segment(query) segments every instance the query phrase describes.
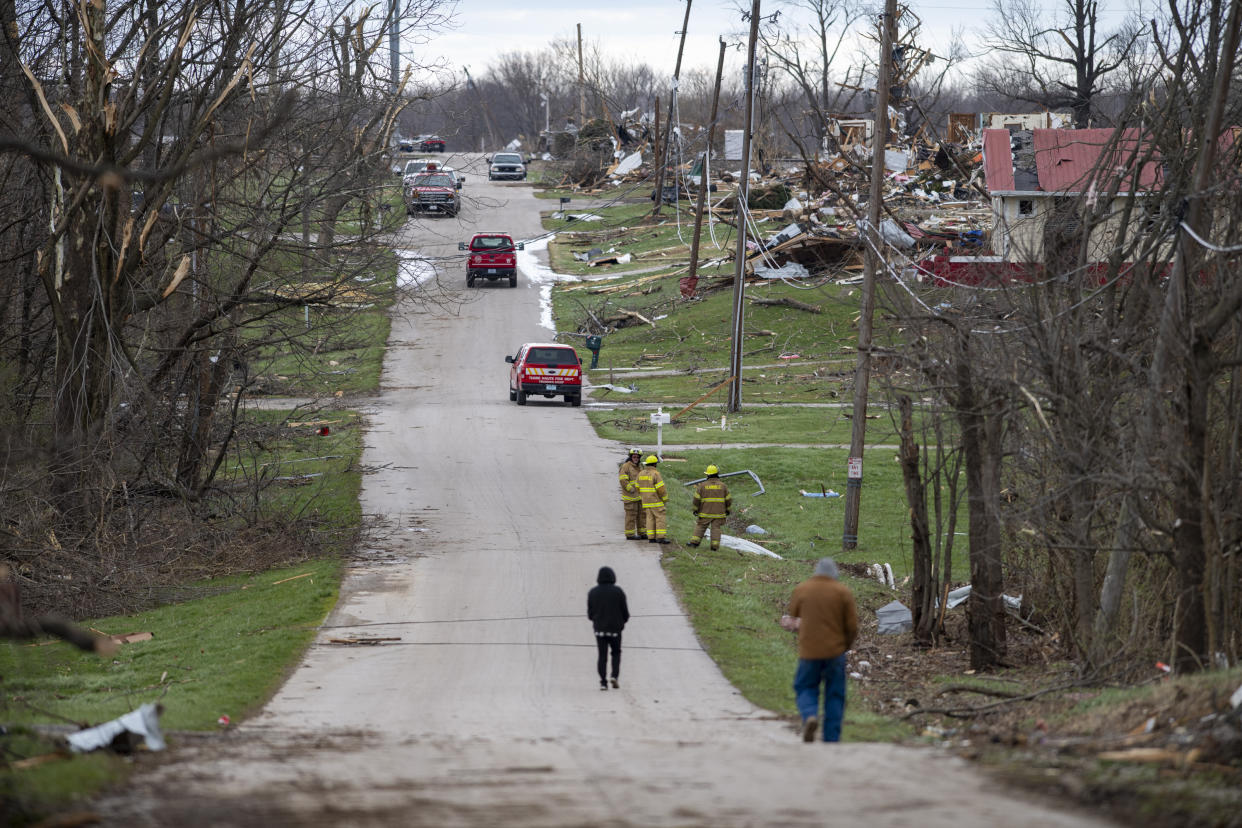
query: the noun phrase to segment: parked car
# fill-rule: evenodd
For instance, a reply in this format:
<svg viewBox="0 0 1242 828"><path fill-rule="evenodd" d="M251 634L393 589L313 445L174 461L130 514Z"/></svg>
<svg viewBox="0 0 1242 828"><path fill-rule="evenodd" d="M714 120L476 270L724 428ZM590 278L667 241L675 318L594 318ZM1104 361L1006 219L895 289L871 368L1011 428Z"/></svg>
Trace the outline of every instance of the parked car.
<svg viewBox="0 0 1242 828"><path fill-rule="evenodd" d="M526 169L523 157L517 153L504 152L492 155L489 160L489 180L505 179L522 180L526 179Z"/></svg>
<svg viewBox="0 0 1242 828"><path fill-rule="evenodd" d="M408 215L413 215L419 212L441 213L455 217L460 211L461 202L457 184L453 176L442 171L419 173L404 181L403 193Z"/></svg>
<svg viewBox="0 0 1242 828"><path fill-rule="evenodd" d="M561 395L569 405L576 407L581 406L582 378L581 362L572 346L557 343L528 343L521 346L516 355L505 357L505 361L511 364L509 384L509 399L525 406L528 395L539 395L550 399Z"/></svg>
<svg viewBox="0 0 1242 828"><path fill-rule="evenodd" d="M473 287L476 279L486 279L490 281L508 279L510 287L516 287L517 273L515 250L523 250L525 245L521 242L515 243L509 234L496 232L481 232L475 234L469 243L459 242L458 249L470 252L467 261L467 287Z"/></svg>
<svg viewBox="0 0 1242 828"><path fill-rule="evenodd" d="M445 140L437 136L425 136L420 140L419 147L420 151L429 152L444 152L446 148Z"/></svg>

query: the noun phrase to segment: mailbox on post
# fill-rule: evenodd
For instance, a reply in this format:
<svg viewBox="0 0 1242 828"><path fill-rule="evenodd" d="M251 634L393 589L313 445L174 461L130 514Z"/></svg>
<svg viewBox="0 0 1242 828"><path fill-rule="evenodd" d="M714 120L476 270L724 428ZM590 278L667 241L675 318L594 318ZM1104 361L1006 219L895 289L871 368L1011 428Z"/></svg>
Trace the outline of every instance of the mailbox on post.
<svg viewBox="0 0 1242 828"><path fill-rule="evenodd" d="M664 424L671 423L671 414L663 412L662 407L650 415L650 422L657 426L657 445L656 456L662 460L662 428Z"/></svg>
<svg viewBox="0 0 1242 828"><path fill-rule="evenodd" d="M585 347L593 353L589 368L593 369L598 367L599 352L602 346L602 337L598 335L587 335L585 338Z"/></svg>

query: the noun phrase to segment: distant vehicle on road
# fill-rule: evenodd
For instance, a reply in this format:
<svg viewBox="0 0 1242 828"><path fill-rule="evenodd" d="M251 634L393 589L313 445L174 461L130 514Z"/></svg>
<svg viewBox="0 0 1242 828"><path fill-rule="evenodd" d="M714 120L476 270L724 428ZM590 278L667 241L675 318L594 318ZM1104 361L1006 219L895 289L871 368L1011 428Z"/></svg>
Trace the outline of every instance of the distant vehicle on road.
<svg viewBox="0 0 1242 828"><path fill-rule="evenodd" d="M453 175L440 171L419 173L404 181L403 192L408 216L419 212L442 213L452 217L460 212L461 202L457 183Z"/></svg>
<svg viewBox="0 0 1242 828"><path fill-rule="evenodd" d="M492 155L489 160L489 180L505 179L522 180L526 179L526 169L523 157L517 153L502 152Z"/></svg>
<svg viewBox="0 0 1242 828"><path fill-rule="evenodd" d="M520 242L515 244L511 236L505 233L493 232L480 232L475 234L469 243L459 242L458 249L469 252L467 263L467 287L473 287L476 279L486 279L490 281L508 279L510 287L516 287L517 275L515 250L524 250L524 244Z"/></svg>
<svg viewBox="0 0 1242 828"><path fill-rule="evenodd" d="M445 140L437 136L432 135L422 137L419 143L419 147L420 151L429 152L444 152L446 148L446 144Z"/></svg>
<svg viewBox="0 0 1242 828"><path fill-rule="evenodd" d="M564 396L566 403L575 407L581 406L581 362L572 346L556 343L526 343L520 347L516 355L505 357L505 361L511 364L509 384L509 399L525 406L528 395L539 395L550 399L557 396Z"/></svg>

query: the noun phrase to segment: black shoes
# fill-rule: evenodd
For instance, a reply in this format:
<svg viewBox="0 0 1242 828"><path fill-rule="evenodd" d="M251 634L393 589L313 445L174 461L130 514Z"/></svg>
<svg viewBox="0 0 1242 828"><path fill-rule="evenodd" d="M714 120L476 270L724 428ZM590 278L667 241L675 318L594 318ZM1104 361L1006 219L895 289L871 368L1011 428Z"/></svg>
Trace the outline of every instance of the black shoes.
<svg viewBox="0 0 1242 828"><path fill-rule="evenodd" d="M669 544L671 543L668 539L664 538L665 539L660 539L656 542L660 544Z"/></svg>
<svg viewBox="0 0 1242 828"><path fill-rule="evenodd" d="M600 690L605 692L608 688L608 684L604 679L600 679Z"/></svg>
<svg viewBox="0 0 1242 828"><path fill-rule="evenodd" d="M618 678L614 676L611 680L611 685L613 689L619 689L619 685Z"/></svg>
<svg viewBox="0 0 1242 828"><path fill-rule="evenodd" d="M690 547L696 547L696 549L699 545L699 542L691 541L693 542L688 542L686 545Z"/></svg>

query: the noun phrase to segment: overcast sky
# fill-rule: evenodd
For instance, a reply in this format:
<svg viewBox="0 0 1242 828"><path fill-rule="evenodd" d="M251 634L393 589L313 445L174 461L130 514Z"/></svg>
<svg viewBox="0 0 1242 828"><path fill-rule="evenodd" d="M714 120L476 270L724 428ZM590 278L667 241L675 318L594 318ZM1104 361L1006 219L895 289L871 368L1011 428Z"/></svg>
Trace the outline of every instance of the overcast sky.
<svg viewBox="0 0 1242 828"><path fill-rule="evenodd" d="M594 41L608 59L644 61L659 73L672 77L685 9L684 0L615 0L609 3L584 0L459 0L454 28L417 47L421 58L443 58L452 70L460 73L462 64L479 75L495 55L511 51L539 51L556 38L576 39L576 24L581 23L584 41ZM714 72L721 35L742 47L728 51L728 64L743 64L747 24L738 10L739 1L749 8L749 0L693 0L682 72L695 68ZM920 44L936 52L946 52L956 29L964 27L968 34L980 32L991 13L991 0L913 0L907 5L924 21ZM1119 23L1130 0L1104 0L1106 29ZM765 16L783 7L777 0L765 0L760 11ZM1037 0L1050 9L1060 6L1059 0ZM876 2L875 11L883 10L883 2Z"/></svg>

